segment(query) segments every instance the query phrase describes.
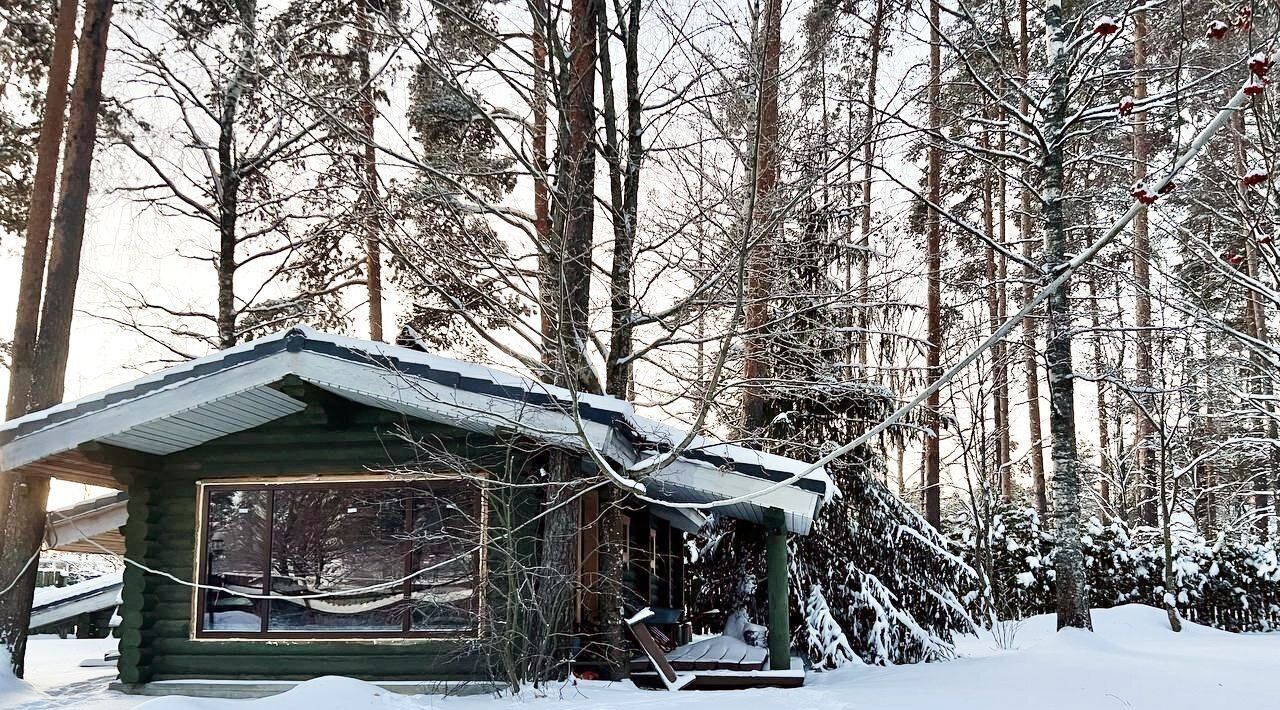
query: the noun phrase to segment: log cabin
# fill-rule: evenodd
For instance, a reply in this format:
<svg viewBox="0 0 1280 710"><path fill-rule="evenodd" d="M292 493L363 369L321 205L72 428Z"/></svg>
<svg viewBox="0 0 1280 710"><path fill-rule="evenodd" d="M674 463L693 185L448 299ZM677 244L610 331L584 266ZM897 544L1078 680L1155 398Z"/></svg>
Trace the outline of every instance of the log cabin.
<svg viewBox="0 0 1280 710"><path fill-rule="evenodd" d="M493 645L500 643L513 568L536 558L547 503L544 466L551 451L575 457L586 485L567 498L577 517L573 647L587 667L601 618L620 619L644 611L652 628L675 644L689 640L684 616L686 539L712 512L769 527L770 582L786 610L786 535L806 535L833 485L820 467L705 437L639 415L631 404L614 398L565 390L501 370L426 353L420 348L354 339L297 327L175 366L117 387L0 424L0 469L115 488L127 494L127 517L119 532L127 562L121 595L118 685L131 693L183 692L184 684L284 682L334 674L384 682L478 683L495 680ZM601 615L599 594L607 567L600 563L605 499L621 510L621 614ZM790 668L786 611L770 616L771 669Z"/></svg>

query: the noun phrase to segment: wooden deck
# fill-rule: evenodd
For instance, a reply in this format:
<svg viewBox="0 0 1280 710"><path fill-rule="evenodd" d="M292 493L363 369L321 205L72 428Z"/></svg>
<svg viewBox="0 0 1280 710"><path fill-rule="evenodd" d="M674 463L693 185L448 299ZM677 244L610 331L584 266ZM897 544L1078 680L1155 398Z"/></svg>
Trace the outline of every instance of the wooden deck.
<svg viewBox="0 0 1280 710"><path fill-rule="evenodd" d="M706 670L698 671L694 679L682 688L682 690L730 690L773 687L778 688L798 688L804 685L805 675L801 659L792 656L792 669L783 671L759 670ZM630 678L637 687L661 690L665 687L657 672L649 670L641 672L633 672Z"/></svg>
<svg viewBox="0 0 1280 710"><path fill-rule="evenodd" d="M695 674L695 678L681 689L690 690L740 689L762 687L801 687L804 682L804 672L801 659L791 657L791 669L779 671L767 670L768 653L765 649L749 645L730 637L717 636L680 647L665 654L666 660L673 671L682 675ZM638 687L660 689L666 686L647 656L638 656L630 665L631 679Z"/></svg>

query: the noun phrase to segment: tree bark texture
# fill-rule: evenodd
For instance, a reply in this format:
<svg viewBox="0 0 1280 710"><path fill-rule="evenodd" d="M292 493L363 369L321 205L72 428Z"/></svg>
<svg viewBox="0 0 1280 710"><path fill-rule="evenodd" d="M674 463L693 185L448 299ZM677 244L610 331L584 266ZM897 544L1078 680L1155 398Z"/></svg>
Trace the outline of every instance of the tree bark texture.
<svg viewBox="0 0 1280 710"><path fill-rule="evenodd" d="M240 5L239 25L237 31L239 47L236 69L224 87L219 118L219 133L217 149L218 165L218 211L219 249L216 263L217 279L217 306L216 323L219 347L224 349L234 346L238 340L238 310L235 297L235 277L237 269L238 223L238 200L242 177L237 151L236 139L239 104L256 51L256 1L250 0Z"/></svg>
<svg viewBox="0 0 1280 710"><path fill-rule="evenodd" d="M641 163L644 157L642 107L638 50L641 4L634 1L627 6L626 28L620 32L624 41L626 108L626 157L622 158L613 93L611 65L608 56L609 36L605 0L600 0L599 16L600 62L605 101L603 110L606 128L606 154L609 160L614 242L610 280L610 340L606 370L606 393L625 400L631 391L634 308L632 298L635 239L637 227Z"/></svg>
<svg viewBox="0 0 1280 710"><path fill-rule="evenodd" d="M71 97L62 175L45 286L35 360L41 365L34 373L30 409L43 409L62 400L76 290L78 280L92 165L97 133L98 112L102 96L101 85L105 64L113 0L91 0L86 5L77 61L77 74Z"/></svg>
<svg viewBox="0 0 1280 710"><path fill-rule="evenodd" d="M71 97L62 175L34 357L41 367L34 369L27 409L34 412L62 401L86 213L111 12L113 0L88 0L79 42L76 77ZM43 538L49 486L48 478L18 476L12 472L3 474L3 548L0 555L0 585L16 580L10 592L0 597L0 640L8 651L13 672L19 677L23 676L28 627L38 565L38 555Z"/></svg>
<svg viewBox="0 0 1280 710"><path fill-rule="evenodd" d="M356 0L355 11L359 52L359 81L360 87L359 112L362 146L360 160L364 181L362 200L362 224L366 266L366 289L368 302L370 339L380 341L384 338L381 248L378 207L378 177L375 137L377 111L374 99L374 89L371 85L372 70L371 63L373 35L369 13L369 0Z"/></svg>
<svg viewBox="0 0 1280 710"><path fill-rule="evenodd" d="M560 211L553 227L549 259L554 265L550 291L543 290L542 299L555 298L556 327L549 378L552 384L580 391L586 389L592 380L588 358L591 253L593 248L595 147L593 142L598 0L573 0L570 10L569 56L562 103L565 113L556 188ZM581 476L580 453L557 449L548 456L544 502L549 509L542 522L539 566L541 581L538 595L544 635L539 652L549 661L540 677L530 679L540 683L563 676L573 627L572 602L577 571L577 535L580 525L579 502L571 496Z"/></svg>
<svg viewBox="0 0 1280 710"><path fill-rule="evenodd" d="M1150 246L1148 212L1144 206L1134 218L1134 242L1132 251L1133 271L1136 291L1135 298L1135 326L1136 332L1135 381L1138 391L1135 418L1136 457L1142 501L1139 510L1141 524L1154 527L1158 524L1155 456L1152 425L1147 415L1139 410L1150 407L1151 399L1147 394L1151 389L1153 360L1152 355L1152 324L1150 286ZM1133 96L1136 103L1148 97L1145 77L1147 21L1145 10L1134 14L1134 73ZM1147 177L1148 141L1144 113L1135 117L1133 136L1134 180L1136 184L1143 184Z"/></svg>
<svg viewBox="0 0 1280 710"><path fill-rule="evenodd" d="M1111 518L1113 508L1111 504L1111 478L1114 473L1110 458L1111 440L1109 424L1109 411L1107 401L1107 387L1102 378L1106 362L1099 330L1101 325L1100 305L1095 276L1089 279L1090 312L1094 330L1093 357L1094 368L1099 376L1096 385L1096 404L1098 435L1099 463L1099 488L1098 493L1103 520Z"/></svg>
<svg viewBox="0 0 1280 710"><path fill-rule="evenodd" d="M1033 478L1033 499L1037 512L1043 519L1047 512L1046 478L1043 451L1040 384L1038 369L1036 333L1033 319L1028 318L1023 321L1023 344L1028 427L1029 433L1029 454ZM1024 187L1020 193L1020 236L1023 246L1023 255L1030 263L1033 259L1033 242L1032 196L1029 188ZM1030 43L1028 21L1028 0L1019 0L1019 67L1021 77L1028 77L1030 69L1029 58ZM1024 270L1025 278L1022 295L1025 302L1034 297L1037 274L1028 267ZM1020 113L1028 116L1031 108L1028 100L1024 94L1020 99ZM1024 152L1030 148L1028 142L1024 137L1021 141Z"/></svg>
<svg viewBox="0 0 1280 710"><path fill-rule="evenodd" d="M861 183L861 211L859 253L857 257L859 268L859 294L857 347L858 367L865 371L869 361L870 295L869 263L871 254L872 207L872 183L875 142L872 138L875 131L876 118L877 86L886 12L885 0L877 0L868 40L869 61L866 82L866 112L863 137L863 173Z"/></svg>
<svg viewBox="0 0 1280 710"><path fill-rule="evenodd" d="M782 0L765 0L761 22L761 57L759 79L760 94L756 130L756 163L754 167L754 186L755 198L752 233L745 236L749 239L745 297L745 342L743 408L743 429L748 435L763 428L766 423L763 391L771 368L768 363L767 328L772 281L770 277L773 234L772 224L778 178L779 98Z"/></svg>
<svg viewBox="0 0 1280 710"><path fill-rule="evenodd" d="M1055 560L1058 628L1069 627L1091 629L1091 618L1085 584L1085 566L1082 546L1081 483L1075 420L1072 342L1071 282L1067 278L1048 298L1046 354L1050 396L1050 429L1054 476ZM1046 279L1055 279L1068 260L1068 239L1064 210L1064 158L1070 60L1066 50L1067 34L1060 0L1047 0L1045 10L1049 55L1049 88L1045 130L1046 146L1043 163L1044 234Z"/></svg>
<svg viewBox="0 0 1280 710"><path fill-rule="evenodd" d="M555 343L558 317L557 312L558 288L553 266L557 262L552 253L553 243L549 177L550 168L548 160L548 50L547 45L548 19L545 4L539 0L531 0L530 5L533 13L532 56L533 68L532 117L530 135L534 173L533 189L534 227L539 249L539 280L540 298L539 309L542 363L550 369L554 364Z"/></svg>
<svg viewBox="0 0 1280 710"><path fill-rule="evenodd" d="M78 5L77 0L62 0L59 5L57 21L48 74L44 111L37 149L37 159L29 205L17 303L10 372L6 418L11 419L21 416L29 411L35 356L51 222L58 172L58 157L62 142L69 79Z"/></svg>
<svg viewBox="0 0 1280 710"><path fill-rule="evenodd" d="M926 380L931 384L941 376L941 351L943 335L941 321L941 231L940 216L936 207L941 204L941 70L940 5L938 0L930 0L930 77L928 89L930 136L928 155L928 181L929 199L932 205L928 211L926 246L927 294L927 333L928 343ZM941 437L940 392L934 392L928 398L925 411L927 432L925 437L924 466L924 517L936 530L941 528L940 470L941 466L940 441Z"/></svg>

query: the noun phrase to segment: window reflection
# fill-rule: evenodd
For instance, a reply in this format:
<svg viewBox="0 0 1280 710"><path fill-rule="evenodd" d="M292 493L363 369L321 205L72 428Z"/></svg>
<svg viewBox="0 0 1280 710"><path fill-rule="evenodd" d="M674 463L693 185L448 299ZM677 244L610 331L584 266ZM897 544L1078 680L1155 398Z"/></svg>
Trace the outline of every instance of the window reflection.
<svg viewBox="0 0 1280 710"><path fill-rule="evenodd" d="M479 541L476 498L453 483L438 485L327 485L305 484L244 490L213 486L206 501L205 583L235 592L262 593L266 575L272 600L253 600L221 590L205 592L200 631L306 635L347 634L395 635L467 632L476 629Z"/></svg>
<svg viewBox="0 0 1280 710"><path fill-rule="evenodd" d="M272 532L271 587L273 594L300 597L297 601L272 600L268 629L272 631L396 631L402 629L405 610L403 585L367 589L406 577L405 534L407 508L404 489L308 489L276 491ZM339 596L314 598L318 595L337 592L356 592Z"/></svg>
<svg viewBox="0 0 1280 710"><path fill-rule="evenodd" d="M471 522L475 504L465 496L422 495L414 499L413 538L416 547L418 575L411 581L412 631L449 631L466 629L472 625L473 605L476 595L476 558L469 551L475 544L474 526Z"/></svg>
<svg viewBox="0 0 1280 710"><path fill-rule="evenodd" d="M243 491L215 489L210 492L206 514L208 527L205 539L206 584L235 592L261 594L263 590L265 543L265 524L268 498L266 491ZM265 602L237 595L219 589L205 591L203 626L207 630L260 632Z"/></svg>

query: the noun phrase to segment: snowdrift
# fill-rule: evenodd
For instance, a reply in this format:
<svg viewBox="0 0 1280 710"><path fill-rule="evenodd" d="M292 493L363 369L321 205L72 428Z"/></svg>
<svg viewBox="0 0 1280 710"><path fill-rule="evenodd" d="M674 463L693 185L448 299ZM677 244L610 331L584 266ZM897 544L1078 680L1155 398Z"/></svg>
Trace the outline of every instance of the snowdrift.
<svg viewBox="0 0 1280 710"><path fill-rule="evenodd" d="M172 697L153 699L140 705L147 710L427 710L738 710L745 707L772 707L793 710L1025 710L1104 710L1111 707L1135 710L1201 710L1205 707L1238 708L1275 707L1272 680L1280 663L1280 634L1234 634L1188 623L1180 635L1170 631L1163 610L1131 605L1093 612L1095 633L1072 630L1057 633L1052 615L1011 623L999 633L961 639L959 659L948 662L885 667L862 666L808 675L806 687L793 690L764 689L745 691L672 693L636 690L630 683L585 682L547 689L543 697L531 691L517 699L480 696L453 698L398 695L368 683L347 678L325 677L303 683L281 695L255 700L219 700Z"/></svg>
<svg viewBox="0 0 1280 710"><path fill-rule="evenodd" d="M13 707L17 705L46 698L43 694L38 691L29 683L14 677L10 669L10 658L8 652L0 646L0 708Z"/></svg>
<svg viewBox="0 0 1280 710"><path fill-rule="evenodd" d="M344 677L326 676L301 683L292 689L278 695L252 700L225 700L178 697L165 697L149 701L140 706L146 710L307 710L351 710L360 709L399 710L420 709L428 706L411 696L400 695L366 682Z"/></svg>

